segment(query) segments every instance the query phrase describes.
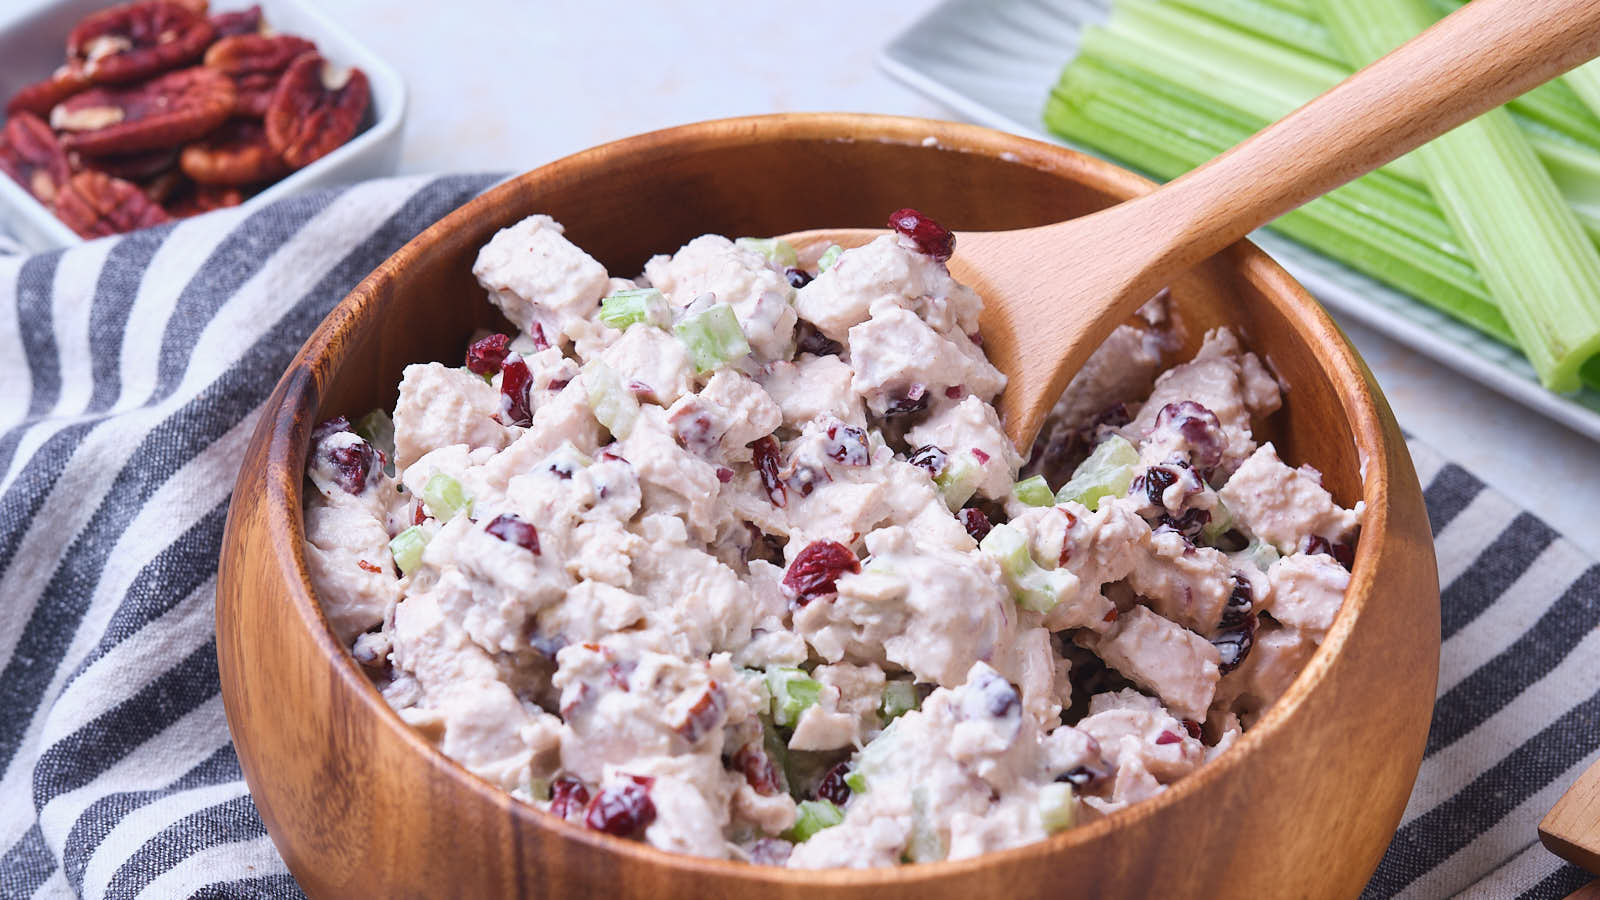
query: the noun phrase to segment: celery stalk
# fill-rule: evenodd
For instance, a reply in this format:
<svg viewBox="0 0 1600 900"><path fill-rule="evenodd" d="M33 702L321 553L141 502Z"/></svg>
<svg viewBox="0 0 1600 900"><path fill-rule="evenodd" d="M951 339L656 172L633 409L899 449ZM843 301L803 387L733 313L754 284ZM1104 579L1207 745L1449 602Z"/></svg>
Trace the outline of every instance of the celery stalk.
<svg viewBox="0 0 1600 900"><path fill-rule="evenodd" d="M1581 365L1600 352L1600 256L1506 110L1493 110L1414 151L1424 168L1431 191L1467 247L1522 348L1547 387L1560 391L1577 390ZM1353 62L1362 64L1379 57L1433 24L1423 0L1313 0L1313 4Z"/></svg>

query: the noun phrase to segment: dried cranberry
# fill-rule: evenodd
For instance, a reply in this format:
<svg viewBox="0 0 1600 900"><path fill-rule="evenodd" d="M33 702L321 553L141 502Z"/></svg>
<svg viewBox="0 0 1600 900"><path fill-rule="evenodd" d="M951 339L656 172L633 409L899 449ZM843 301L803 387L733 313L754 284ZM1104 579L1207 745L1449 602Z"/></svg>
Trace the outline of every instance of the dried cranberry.
<svg viewBox="0 0 1600 900"><path fill-rule="evenodd" d="M336 472L335 482L344 490L353 495L360 495L366 488L367 482L378 461L379 455L365 440L356 443L332 448L327 451L327 457Z"/></svg>
<svg viewBox="0 0 1600 900"><path fill-rule="evenodd" d="M744 775L747 781L756 792L764 796L772 796L782 790L776 767L760 742L751 742L740 748L731 759L733 766Z"/></svg>
<svg viewBox="0 0 1600 900"><path fill-rule="evenodd" d="M917 210L909 208L902 208L891 215L888 223L890 228L911 240L919 251L939 261L948 260L953 253L955 238L952 232Z"/></svg>
<svg viewBox="0 0 1600 900"><path fill-rule="evenodd" d="M789 489L798 492L801 497L809 497L819 481L832 481L832 477L825 471L820 471L806 465L795 465L788 476L783 479Z"/></svg>
<svg viewBox="0 0 1600 900"><path fill-rule="evenodd" d="M1253 642L1258 623L1258 617L1253 613L1246 616L1238 628L1222 632L1211 638L1211 642L1218 650L1220 654L1218 669L1220 674L1226 675L1244 662L1253 646Z"/></svg>
<svg viewBox="0 0 1600 900"><path fill-rule="evenodd" d="M500 372L508 354L508 346L511 339L508 335L496 333L482 338L470 345L466 354L465 365L472 372L481 376L491 376Z"/></svg>
<svg viewBox="0 0 1600 900"><path fill-rule="evenodd" d="M1348 570L1352 570L1354 562L1354 549L1351 545L1340 542L1333 542L1331 546L1331 554L1342 566Z"/></svg>
<svg viewBox="0 0 1600 900"><path fill-rule="evenodd" d="M827 433L828 441L826 452L828 456L846 466L859 467L869 465L870 457L866 433L862 429L852 426L837 423L829 426Z"/></svg>
<svg viewBox="0 0 1600 900"><path fill-rule="evenodd" d="M1246 617L1253 611L1253 588L1249 580L1239 572L1232 576L1233 587L1221 616L1220 625L1225 628L1235 626L1245 621Z"/></svg>
<svg viewBox="0 0 1600 900"><path fill-rule="evenodd" d="M802 321L799 325L797 332L797 351L801 353L810 353L817 356L837 355L844 349L839 343L821 334L811 323Z"/></svg>
<svg viewBox="0 0 1600 900"><path fill-rule="evenodd" d="M1340 542L1333 542L1320 535L1313 534L1301 542L1302 552L1309 554L1325 554L1331 556L1344 567L1348 570L1352 569L1354 560L1354 549L1351 545Z"/></svg>
<svg viewBox="0 0 1600 900"><path fill-rule="evenodd" d="M691 745L696 743L721 722L726 706L725 695L716 682L712 680L698 699L687 711L683 720L672 728Z"/></svg>
<svg viewBox="0 0 1600 900"><path fill-rule="evenodd" d="M883 414L886 418L923 411L927 407L929 398L926 386L921 384L911 384L904 396L891 401L886 407Z"/></svg>
<svg viewBox="0 0 1600 900"><path fill-rule="evenodd" d="M488 533L501 540L524 548L536 555L540 555L540 546L535 526L511 514L501 514L489 523L485 529Z"/></svg>
<svg viewBox="0 0 1600 900"><path fill-rule="evenodd" d="M672 427L675 439L679 445L701 456L709 455L712 450L717 447L722 435L715 427L710 414L698 403L690 402L674 411L669 418L669 423Z"/></svg>
<svg viewBox="0 0 1600 900"><path fill-rule="evenodd" d="M1155 429L1172 428L1178 431L1190 449L1190 458L1193 464L1203 469L1209 469L1220 463L1225 449L1226 439L1216 415L1210 410L1197 402L1186 400L1178 403L1167 403L1157 414Z"/></svg>
<svg viewBox="0 0 1600 900"><path fill-rule="evenodd" d="M970 452L980 465L986 465L990 460L990 455L984 450L974 447Z"/></svg>
<svg viewBox="0 0 1600 900"><path fill-rule="evenodd" d="M534 321L526 332L535 346L536 351L542 351L548 349L551 345L540 323Z"/></svg>
<svg viewBox="0 0 1600 900"><path fill-rule="evenodd" d="M575 472L577 467L570 459L563 459L550 463L547 467L548 471L555 475L559 480L570 480Z"/></svg>
<svg viewBox="0 0 1600 900"><path fill-rule="evenodd" d="M530 392L532 381L532 375L525 361L518 354L510 354L504 359L502 367L501 402L502 412L505 418L505 424L525 427L531 425L532 413L530 402Z"/></svg>
<svg viewBox="0 0 1600 900"><path fill-rule="evenodd" d="M813 280L813 276L802 269L794 267L788 267L784 273L785 277L790 286L797 289L801 288L808 284Z"/></svg>
<svg viewBox="0 0 1600 900"><path fill-rule="evenodd" d="M947 454L939 447L932 445L925 445L913 451L908 460L909 464L926 470L931 478L937 478L946 468L948 459Z"/></svg>
<svg viewBox="0 0 1600 900"><path fill-rule="evenodd" d="M313 442L318 442L335 433L351 431L352 429L348 418L343 415L325 420L314 428L312 435Z"/></svg>
<svg viewBox="0 0 1600 900"><path fill-rule="evenodd" d="M551 798L549 811L558 817L567 818L570 812L584 807L590 801L590 794L583 782L573 776L562 776L551 783Z"/></svg>
<svg viewBox="0 0 1600 900"><path fill-rule="evenodd" d="M779 447L774 437L769 435L752 442L748 445L753 451L753 460L771 503L778 508L786 507L787 493L783 482L779 475L780 461Z"/></svg>
<svg viewBox="0 0 1600 900"><path fill-rule="evenodd" d="M656 811L649 794L649 782L641 783L640 779L630 777L629 781L610 784L603 788L593 799L588 806L585 818L586 825L592 829L621 837L630 837L639 833L655 819Z"/></svg>
<svg viewBox="0 0 1600 900"><path fill-rule="evenodd" d="M988 517L982 510L970 507L961 509L956 516L969 535L980 542L992 529L992 525Z"/></svg>
<svg viewBox="0 0 1600 900"><path fill-rule="evenodd" d="M1096 767L1084 765L1075 768L1056 777L1054 781L1070 783L1076 789L1081 791L1108 777L1108 773Z"/></svg>
<svg viewBox="0 0 1600 900"><path fill-rule="evenodd" d="M835 593L837 579L844 573L860 573L860 562L849 547L832 540L818 540L809 544L799 553L786 571L783 583L802 607L815 597Z"/></svg>
<svg viewBox="0 0 1600 900"><path fill-rule="evenodd" d="M720 466L716 468L715 473L720 483L728 483L732 481L734 477L734 471L727 467Z"/></svg>
<svg viewBox="0 0 1600 900"><path fill-rule="evenodd" d="M1182 738L1178 735L1170 730L1162 731L1154 741L1155 745L1166 745L1181 742Z"/></svg>
<svg viewBox="0 0 1600 900"><path fill-rule="evenodd" d="M828 770L817 786L815 793L816 797L830 802L837 806L842 807L846 804L852 793L844 779L849 770L848 763L841 761Z"/></svg>
<svg viewBox="0 0 1600 900"><path fill-rule="evenodd" d="M966 395L966 388L962 385L955 385L946 388L944 393L947 398L954 400L960 400Z"/></svg>
<svg viewBox="0 0 1600 900"><path fill-rule="evenodd" d="M1185 511L1176 517L1165 513L1161 516L1160 524L1181 534L1188 540L1192 542L1211 520L1211 514L1208 510L1193 508Z"/></svg>
<svg viewBox="0 0 1600 900"><path fill-rule="evenodd" d="M1191 719L1183 719L1181 721L1186 731L1191 738L1198 740L1202 740L1202 726L1198 721Z"/></svg>
<svg viewBox="0 0 1600 900"><path fill-rule="evenodd" d="M1163 496L1167 488L1171 487L1177 480L1177 473L1170 468L1163 466L1151 466L1144 474L1136 477L1132 486L1133 490L1143 489L1149 502L1153 505L1159 507L1165 507Z"/></svg>

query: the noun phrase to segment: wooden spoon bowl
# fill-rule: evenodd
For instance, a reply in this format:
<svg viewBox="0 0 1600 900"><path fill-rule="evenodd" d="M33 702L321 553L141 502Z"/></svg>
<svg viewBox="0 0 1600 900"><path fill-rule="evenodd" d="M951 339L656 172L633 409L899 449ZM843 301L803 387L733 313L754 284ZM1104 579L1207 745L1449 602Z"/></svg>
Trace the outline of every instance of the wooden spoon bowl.
<svg viewBox="0 0 1600 900"><path fill-rule="evenodd" d="M638 273L651 253L670 251L698 234L769 235L822 227L880 227L890 210L912 205L956 230L994 230L1032 226L1084 214L1149 190L1150 183L1112 165L1065 149L972 126L875 115L775 115L705 123L635 137L569 157L500 185L430 228L365 279L313 334L268 401L235 490L219 574L217 630L225 706L241 764L268 831L311 897L472 896L865 898L1007 896L1354 896L1372 872L1397 826L1420 762L1434 697L1439 645L1438 591L1432 545L1418 482L1398 428L1370 373L1331 320L1284 271L1247 241L1231 245L1170 285L1192 350L1212 325L1234 326L1289 385L1284 409L1261 427L1289 462L1315 465L1341 504L1365 500L1367 511L1349 592L1328 638L1286 695L1230 751L1150 801L1043 842L968 860L880 870L805 872L677 856L570 825L511 799L440 754L393 713L330 632L307 578L302 548L302 475L311 428L324 418L392 405L403 366L425 360L459 361L474 328L505 327L469 274L476 252L498 229L538 211L565 223L568 236L618 274Z"/></svg>

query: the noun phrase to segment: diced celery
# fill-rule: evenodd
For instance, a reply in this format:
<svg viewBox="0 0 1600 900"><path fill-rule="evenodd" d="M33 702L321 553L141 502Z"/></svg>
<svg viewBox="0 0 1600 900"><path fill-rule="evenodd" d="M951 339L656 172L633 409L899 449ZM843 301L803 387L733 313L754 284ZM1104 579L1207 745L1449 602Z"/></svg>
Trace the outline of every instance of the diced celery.
<svg viewBox="0 0 1600 900"><path fill-rule="evenodd" d="M626 439L639 415L639 404L633 394L622 382L620 376L601 359L592 359L582 367L581 372L590 405L596 419L618 440Z"/></svg>
<svg viewBox="0 0 1600 900"><path fill-rule="evenodd" d="M772 263L785 268L798 266L798 255L796 249L788 243L779 239L769 238L741 237L735 241L736 246L759 253Z"/></svg>
<svg viewBox="0 0 1600 900"><path fill-rule="evenodd" d="M690 359L698 372L704 373L738 360L749 354L750 348L732 307L725 303L716 303L699 312L686 316L674 326L674 332L687 348Z"/></svg>
<svg viewBox="0 0 1600 900"><path fill-rule="evenodd" d="M1005 574L1014 578L1022 576L1036 566L1031 557L1026 536L1017 528L1007 523L1001 523L993 526L990 531L980 542L980 550L996 559L1000 564Z"/></svg>
<svg viewBox="0 0 1600 900"><path fill-rule="evenodd" d="M1051 782L1042 787L1038 796L1038 805L1041 823L1048 834L1070 828L1074 824L1076 800L1071 785L1063 782Z"/></svg>
<svg viewBox="0 0 1600 900"><path fill-rule="evenodd" d="M389 543L390 552L402 575L409 575L420 565L423 551L429 540L429 534L419 525L412 525L394 537Z"/></svg>
<svg viewBox="0 0 1600 900"><path fill-rule="evenodd" d="M821 255L818 259L817 264L817 270L819 275L832 267L844 250L839 244L831 244Z"/></svg>
<svg viewBox="0 0 1600 900"><path fill-rule="evenodd" d="M933 479L951 512L959 510L975 492L983 473L981 468L968 451L955 451L947 456L944 469Z"/></svg>
<svg viewBox="0 0 1600 900"><path fill-rule="evenodd" d="M1139 458L1138 452L1132 443L1119 435L1113 435L1100 443L1076 469L1072 477L1055 496L1058 502L1076 502L1092 510L1097 510L1101 500L1107 496L1118 497L1125 495L1130 487Z"/></svg>
<svg viewBox="0 0 1600 900"><path fill-rule="evenodd" d="M1063 568L1047 569L1036 566L1033 570L1017 578L1013 584L1016 602L1023 608L1042 613L1048 613L1060 602L1064 595L1075 589L1079 582L1076 575Z"/></svg>
<svg viewBox="0 0 1600 900"><path fill-rule="evenodd" d="M529 800L533 802L541 802L548 801L551 796L551 782L547 779L536 777L530 774L526 788Z"/></svg>
<svg viewBox="0 0 1600 900"><path fill-rule="evenodd" d="M803 669L791 667L775 667L767 669L767 684L771 697L771 710L774 723L781 726L794 726L803 711L816 703L820 694L821 683L809 677Z"/></svg>
<svg viewBox="0 0 1600 900"><path fill-rule="evenodd" d="M1221 499L1217 496L1214 507L1210 510L1211 518L1201 529L1201 535L1202 541L1208 544L1213 544L1233 527L1233 516Z"/></svg>
<svg viewBox="0 0 1600 900"><path fill-rule="evenodd" d="M912 829L906 852L907 858L913 862L931 862L943 860L949 852L944 838L934 824L933 818L928 809L929 805L926 788L918 786L912 789Z"/></svg>
<svg viewBox="0 0 1600 900"><path fill-rule="evenodd" d="M1054 493L1049 487L1043 476L1035 475L1013 484L1012 494L1020 502L1028 506L1037 507L1052 506L1055 501Z"/></svg>
<svg viewBox="0 0 1600 900"><path fill-rule="evenodd" d="M1528 359L1548 388L1567 392L1580 387L1579 368L1600 353L1600 256L1508 112L1497 108L1413 151L1424 167L1427 184L1467 248ZM1365 65L1430 27L1434 19L1423 0L1317 0L1312 4L1354 65Z"/></svg>
<svg viewBox="0 0 1600 900"><path fill-rule="evenodd" d="M840 824L844 817L843 811L831 802L819 799L802 801L798 804L796 822L785 834L786 838L797 843L802 843L822 830Z"/></svg>
<svg viewBox="0 0 1600 900"><path fill-rule="evenodd" d="M1249 544L1241 553L1246 560L1250 562L1261 572L1265 572L1280 559L1280 554L1274 546L1259 539L1253 538Z"/></svg>
<svg viewBox="0 0 1600 900"><path fill-rule="evenodd" d="M910 681L899 680L886 682L880 706L880 718L886 723L890 722L909 711L918 708L918 700L914 684Z"/></svg>
<svg viewBox="0 0 1600 900"><path fill-rule="evenodd" d="M613 328L624 330L632 324L641 322L664 327L671 322L671 314L661 290L653 288L641 288L616 292L604 298L601 303L600 315L601 321Z"/></svg>
<svg viewBox="0 0 1600 900"><path fill-rule="evenodd" d="M448 474L436 472L425 485L423 491L423 499L432 515L442 522L452 519L459 513L465 512L470 515L472 504L472 498L468 496L460 483Z"/></svg>
<svg viewBox="0 0 1600 900"><path fill-rule="evenodd" d="M393 476L395 453L395 431L393 421L382 408L374 409L357 421L353 427L356 433L384 455L386 472Z"/></svg>
<svg viewBox="0 0 1600 900"><path fill-rule="evenodd" d="M861 772L853 771L846 774L843 779L847 787L849 787L853 794L861 794L868 792L868 783L866 778Z"/></svg>

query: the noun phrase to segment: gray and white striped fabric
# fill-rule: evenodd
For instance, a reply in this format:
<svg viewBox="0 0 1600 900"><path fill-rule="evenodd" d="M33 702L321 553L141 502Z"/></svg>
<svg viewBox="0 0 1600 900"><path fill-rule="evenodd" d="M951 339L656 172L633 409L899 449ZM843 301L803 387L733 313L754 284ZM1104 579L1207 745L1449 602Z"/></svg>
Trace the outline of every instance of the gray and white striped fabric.
<svg viewBox="0 0 1600 900"><path fill-rule="evenodd" d="M387 180L293 198L253 213L230 211L47 255L0 257L0 897L300 897L251 804L228 738L218 684L212 621L216 560L236 465L271 387L309 332L361 277L421 229L496 180L492 175ZM1414 447L1437 537L1444 594L1443 669L1427 757L1405 819L1367 895L1561 898L1588 878L1537 845L1534 825L1600 750L1600 569L1538 520L1422 446Z"/></svg>

